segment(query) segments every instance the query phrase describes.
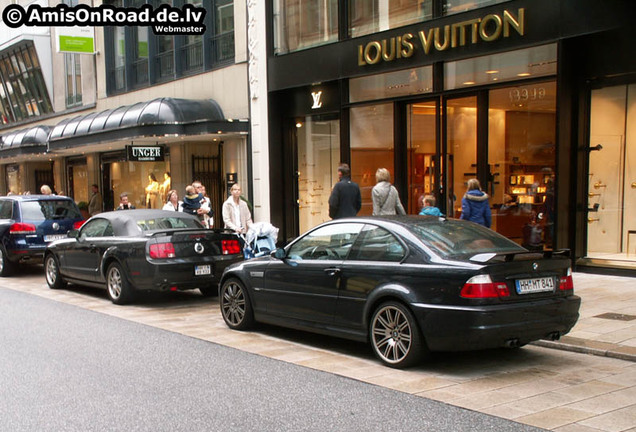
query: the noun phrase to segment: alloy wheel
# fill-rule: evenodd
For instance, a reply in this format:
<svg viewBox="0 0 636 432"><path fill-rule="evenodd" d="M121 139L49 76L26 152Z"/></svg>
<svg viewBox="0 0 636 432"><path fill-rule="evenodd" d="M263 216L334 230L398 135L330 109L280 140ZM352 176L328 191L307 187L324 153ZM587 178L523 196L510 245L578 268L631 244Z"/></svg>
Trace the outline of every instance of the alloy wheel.
<svg viewBox="0 0 636 432"><path fill-rule="evenodd" d="M57 280L57 266L54 258L50 257L46 259L45 275L49 286L54 286Z"/></svg>
<svg viewBox="0 0 636 432"><path fill-rule="evenodd" d="M223 286L221 302L222 313L229 325L236 326L240 326L244 319L246 314L246 298L242 287L235 282L231 282Z"/></svg>
<svg viewBox="0 0 636 432"><path fill-rule="evenodd" d="M404 361L409 355L411 351L413 343L413 330L408 318L401 309L393 305L388 305L381 308L374 316L372 324L372 344L378 356L385 362L390 365L396 365Z"/></svg>
<svg viewBox="0 0 636 432"><path fill-rule="evenodd" d="M107 287L111 298L116 299L120 297L122 290L122 276L119 270L116 266L112 266L108 274Z"/></svg>

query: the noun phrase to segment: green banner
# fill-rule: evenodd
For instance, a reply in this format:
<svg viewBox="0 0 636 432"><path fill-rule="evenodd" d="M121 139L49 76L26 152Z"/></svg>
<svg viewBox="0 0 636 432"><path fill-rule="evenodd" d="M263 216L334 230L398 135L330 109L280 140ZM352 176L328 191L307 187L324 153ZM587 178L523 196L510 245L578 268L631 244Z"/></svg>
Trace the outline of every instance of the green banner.
<svg viewBox="0 0 636 432"><path fill-rule="evenodd" d="M89 37L69 36L59 35L59 47L60 51L64 52L79 53L94 53L94 39Z"/></svg>

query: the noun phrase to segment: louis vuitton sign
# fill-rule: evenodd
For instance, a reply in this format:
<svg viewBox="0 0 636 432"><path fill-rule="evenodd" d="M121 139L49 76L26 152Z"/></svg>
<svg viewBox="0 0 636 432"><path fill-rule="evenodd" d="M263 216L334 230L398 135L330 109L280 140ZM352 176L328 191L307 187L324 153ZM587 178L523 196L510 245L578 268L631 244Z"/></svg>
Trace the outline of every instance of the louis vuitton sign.
<svg viewBox="0 0 636 432"><path fill-rule="evenodd" d="M427 55L460 47L482 43L488 43L509 37L514 33L524 37L525 31L525 8L519 8L516 13L506 10L499 14L489 14L483 17L431 28L424 28L416 33L406 33L402 35L377 41L372 41L364 45L358 45L358 66L363 66L377 64L381 62L389 62L411 57L419 53Z"/></svg>

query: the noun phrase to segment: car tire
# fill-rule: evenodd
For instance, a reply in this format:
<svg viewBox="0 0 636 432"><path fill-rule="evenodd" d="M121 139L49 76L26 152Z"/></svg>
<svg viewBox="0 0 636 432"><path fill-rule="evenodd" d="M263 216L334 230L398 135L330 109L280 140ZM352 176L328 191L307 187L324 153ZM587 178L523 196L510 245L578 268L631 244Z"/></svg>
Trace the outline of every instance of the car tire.
<svg viewBox="0 0 636 432"><path fill-rule="evenodd" d="M54 255L50 254L45 257L44 264L45 275L46 281L48 285L51 289L60 289L65 288L67 284L61 276L59 268L58 261Z"/></svg>
<svg viewBox="0 0 636 432"><path fill-rule="evenodd" d="M372 315L369 327L369 336L374 353L385 365L395 368L405 368L413 365L422 359L427 350L415 319L410 310L399 302L393 301L381 304Z"/></svg>
<svg viewBox="0 0 636 432"><path fill-rule="evenodd" d="M214 285L211 285L207 287L203 287L199 288L199 290L204 297L214 297L218 295L218 287Z"/></svg>
<svg viewBox="0 0 636 432"><path fill-rule="evenodd" d="M127 304L132 300L133 296L132 288L126 277L120 264L115 262L109 265L106 275L106 282L107 294L112 303L119 305Z"/></svg>
<svg viewBox="0 0 636 432"><path fill-rule="evenodd" d="M5 277L9 276L14 272L16 264L9 261L5 248L0 246L0 277Z"/></svg>
<svg viewBox="0 0 636 432"><path fill-rule="evenodd" d="M246 330L253 326L254 322L253 310L247 290L242 282L235 278L226 280L222 285L219 295L219 302L223 319L228 327L235 330Z"/></svg>

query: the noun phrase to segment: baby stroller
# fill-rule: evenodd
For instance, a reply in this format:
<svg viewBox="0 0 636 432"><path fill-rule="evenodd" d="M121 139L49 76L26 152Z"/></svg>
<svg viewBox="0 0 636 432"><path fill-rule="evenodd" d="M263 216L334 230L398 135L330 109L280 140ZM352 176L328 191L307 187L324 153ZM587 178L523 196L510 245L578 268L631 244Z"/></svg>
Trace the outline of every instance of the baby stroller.
<svg viewBox="0 0 636 432"><path fill-rule="evenodd" d="M244 241L244 255L245 259L249 259L266 255L275 249L279 229L266 222L253 223L245 237L242 237Z"/></svg>

